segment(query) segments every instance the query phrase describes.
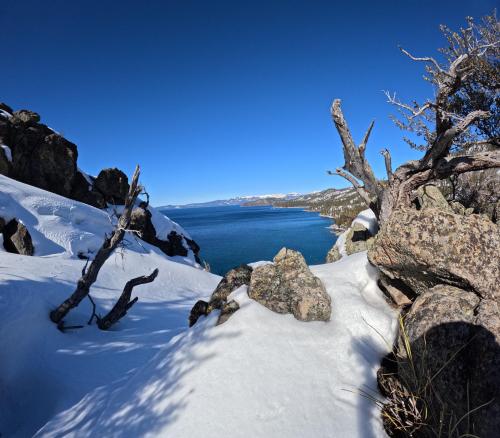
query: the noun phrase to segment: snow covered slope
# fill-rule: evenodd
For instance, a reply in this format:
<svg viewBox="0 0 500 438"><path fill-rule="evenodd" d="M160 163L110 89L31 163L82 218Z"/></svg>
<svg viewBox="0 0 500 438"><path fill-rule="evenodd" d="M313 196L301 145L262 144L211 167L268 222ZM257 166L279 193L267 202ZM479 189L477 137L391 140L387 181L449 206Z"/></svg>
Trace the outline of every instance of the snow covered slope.
<svg viewBox="0 0 500 438"><path fill-rule="evenodd" d="M396 327L396 315L388 306L376 285L374 269L368 264L365 253L359 253L335 263L311 267L312 271L323 281L332 299L333 312L331 322L299 322L291 316L274 313L249 298L244 286L232 294L242 307L223 325L215 326L217 315L213 314L190 329L186 328L189 309L197 299L208 297L221 278L189 265L190 260L173 260L153 247L130 238L127 247L107 260L92 291L99 313L105 313L113 304L127 280L159 268L159 276L154 282L133 289L140 300L112 330L104 332L86 324L91 307L86 300L68 316L67 323L85 325L80 329L61 334L49 320L48 312L71 293L84 263L75 256L78 251L95 248L103 228L110 225L106 214L98 210L2 177L0 181L0 214L20 217L36 239L37 256L29 257L0 252L0 338L2 342L2 357L0 361L0 432L4 438L29 436L118 437L158 436L180 438L203 437L384 437L376 406L358 393L360 389L367 391L376 389L375 374L380 359L391 347Z"/></svg>
<svg viewBox="0 0 500 438"><path fill-rule="evenodd" d="M117 207L116 213L112 208L105 211L17 181L0 174L0 216L6 220L15 218L21 221L28 229L32 237L36 256L63 254L67 257L77 257L79 253L92 258L92 254L96 252L102 243L104 234L111 232L121 208ZM166 239L171 230L190 238L189 234L178 225L153 208L149 208L152 214L152 221L159 239ZM144 252L159 251L152 246L129 235L127 241L127 247L134 251ZM197 266L192 251L188 250L188 257L172 257L171 259L195 266Z"/></svg>

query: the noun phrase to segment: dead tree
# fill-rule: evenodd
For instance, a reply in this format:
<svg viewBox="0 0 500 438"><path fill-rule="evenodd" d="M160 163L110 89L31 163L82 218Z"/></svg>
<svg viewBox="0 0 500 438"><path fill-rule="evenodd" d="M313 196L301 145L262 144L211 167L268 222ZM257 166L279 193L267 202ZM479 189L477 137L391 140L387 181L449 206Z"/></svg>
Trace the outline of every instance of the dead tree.
<svg viewBox="0 0 500 438"><path fill-rule="evenodd" d="M482 87L497 87L493 75L498 74L498 69L490 68L492 63L498 63L500 44L498 25L495 17L487 17L484 26L477 26L468 18L469 28L461 30L461 34L454 33L450 38L457 43L446 51L447 62L443 66L432 57L415 57L405 50L400 50L413 61L425 63L429 81L435 86L435 98L422 104L406 104L396 99L395 95L386 93L389 102L401 110L402 118L394 120L399 127L423 136L427 143L423 148L427 151L420 160L409 161L392 172L390 152L382 150L386 165L387 182L378 180L365 157L365 150L373 125L372 121L359 146L355 144L342 112L340 99L336 99L331 106L331 115L342 142L345 162L343 168L329 173L340 175L350 182L376 215L381 225L386 221L396 207L411 205L417 188L430 182L466 172L500 167L500 151L496 149L466 154L462 148L459 154L452 154L452 146L461 145L476 132L481 123L497 115L498 107L493 101L489 109L463 103L457 106L457 101L471 99L466 89L481 76ZM499 139L483 138L483 142L494 144ZM485 75L490 79L490 83L484 80Z"/></svg>
<svg viewBox="0 0 500 438"><path fill-rule="evenodd" d="M50 319L60 327L62 327L63 319L71 309L77 306L89 293L91 285L96 281L99 271L106 261L122 240L129 226L132 210L135 204L136 200L142 189L138 182L140 173L140 169L138 165L135 170L125 202L124 208L116 226L110 236L106 236L104 242L86 271L82 272L82 277L78 280L76 289L71 296L58 306L57 308L50 312Z"/></svg>
<svg viewBox="0 0 500 438"><path fill-rule="evenodd" d="M97 325L102 330L106 330L108 329L126 315L129 309L137 302L138 298L136 297L132 300L130 299L133 288L139 285L149 283L154 281L158 274L158 269L156 269L148 276L143 276L132 279L127 282L120 297L110 312L102 318L97 318Z"/></svg>

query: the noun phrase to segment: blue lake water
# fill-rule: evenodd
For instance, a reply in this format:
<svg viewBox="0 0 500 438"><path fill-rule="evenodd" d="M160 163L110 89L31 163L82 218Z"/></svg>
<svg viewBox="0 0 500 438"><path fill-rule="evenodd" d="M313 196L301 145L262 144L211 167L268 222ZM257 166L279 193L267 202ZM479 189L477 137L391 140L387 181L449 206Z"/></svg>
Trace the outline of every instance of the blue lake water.
<svg viewBox="0 0 500 438"><path fill-rule="evenodd" d="M248 263L263 260L271 260L282 247L298 250L303 254L308 264L323 264L328 251L337 239L328 227L333 223L331 219L321 217L316 213L294 208L284 209L269 207L249 207L227 206L218 207L174 209L161 210L164 214L182 226L201 247L200 256L210 264L211 272L222 275L232 268L242 263Z"/></svg>

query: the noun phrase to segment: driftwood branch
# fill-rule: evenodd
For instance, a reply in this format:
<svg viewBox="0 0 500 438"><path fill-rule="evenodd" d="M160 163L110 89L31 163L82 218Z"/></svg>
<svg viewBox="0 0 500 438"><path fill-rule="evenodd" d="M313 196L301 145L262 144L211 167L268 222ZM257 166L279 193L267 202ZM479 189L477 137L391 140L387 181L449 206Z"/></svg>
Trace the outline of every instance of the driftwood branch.
<svg viewBox="0 0 500 438"><path fill-rule="evenodd" d="M106 237L103 244L97 253L94 259L78 281L76 289L71 296L50 313L50 319L55 323L59 325L63 319L71 309L77 306L89 293L90 287L97 279L98 274L101 268L114 250L119 244L122 241L130 221L131 213L137 198L141 190L138 182L140 173L140 169L138 165L135 170L125 202L124 208L117 225L109 237Z"/></svg>
<svg viewBox="0 0 500 438"><path fill-rule="evenodd" d="M139 285L153 282L157 276L159 271L156 269L148 276L143 276L132 279L127 282L119 299L109 313L102 318L99 318L97 322L98 327L102 330L106 330L108 329L126 315L129 309L137 302L138 298L136 297L131 300L131 294L134 287Z"/></svg>

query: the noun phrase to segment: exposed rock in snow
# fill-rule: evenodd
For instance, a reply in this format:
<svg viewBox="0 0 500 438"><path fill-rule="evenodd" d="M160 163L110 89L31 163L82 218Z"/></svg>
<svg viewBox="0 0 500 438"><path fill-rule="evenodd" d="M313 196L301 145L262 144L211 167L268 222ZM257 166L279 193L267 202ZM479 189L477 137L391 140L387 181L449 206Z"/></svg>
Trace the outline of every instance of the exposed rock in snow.
<svg viewBox="0 0 500 438"><path fill-rule="evenodd" d="M328 264L339 260L343 257L357 252L369 250L373 243L373 236L378 232L378 226L376 218L372 210L370 208L359 213L357 217L353 221L350 227L341 234L338 237L334 245L327 254L326 261Z"/></svg>
<svg viewBox="0 0 500 438"><path fill-rule="evenodd" d="M244 285L249 285L253 268L247 265L242 265L227 272L217 286L210 298L209 302L200 300L195 304L191 310L189 318L189 323L190 327L194 325L201 316L206 316L214 310L221 310L221 314L219 318L219 324L225 321L239 308L234 302L228 303L228 296L235 290Z"/></svg>
<svg viewBox="0 0 500 438"><path fill-rule="evenodd" d="M31 236L26 227L20 222L15 219L12 219L7 223L0 217L0 231L3 237L3 245L6 251L12 253L30 256L34 255L34 249Z"/></svg>
<svg viewBox="0 0 500 438"><path fill-rule="evenodd" d="M296 319L303 321L329 321L331 313L331 300L320 280L311 273L303 257L299 252L284 248L275 256L273 264L268 264L258 267L253 271L248 292L250 297L271 310L278 313L292 313Z"/></svg>

